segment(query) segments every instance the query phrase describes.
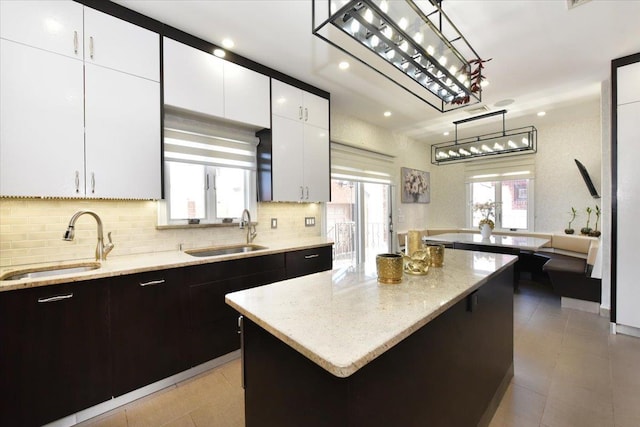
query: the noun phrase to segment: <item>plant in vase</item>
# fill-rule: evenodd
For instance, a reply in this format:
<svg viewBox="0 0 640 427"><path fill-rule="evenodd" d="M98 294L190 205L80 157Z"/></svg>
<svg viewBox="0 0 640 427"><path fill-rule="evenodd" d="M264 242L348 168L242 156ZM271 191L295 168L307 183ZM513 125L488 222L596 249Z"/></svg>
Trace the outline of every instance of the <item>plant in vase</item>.
<svg viewBox="0 0 640 427"><path fill-rule="evenodd" d="M489 237L491 230L493 230L495 226L494 221L490 217L495 218L495 213L496 203L490 200L484 203L478 203L474 204L474 211L478 211L482 214L482 218L479 222L479 228L483 233L483 237ZM484 227L485 223L488 227L488 230Z"/></svg>
<svg viewBox="0 0 640 427"><path fill-rule="evenodd" d="M587 207L586 209L587 215L587 219L586 226L581 229L581 234L584 235L589 235L589 234L592 230L589 226L590 221L590 217L592 212L593 211L591 207Z"/></svg>
<svg viewBox="0 0 640 427"><path fill-rule="evenodd" d="M601 211L598 205L596 205L595 208L596 219L594 228L591 232L590 230L589 236L594 237L598 237L602 234L601 233L598 229L599 220L601 215Z"/></svg>
<svg viewBox="0 0 640 427"><path fill-rule="evenodd" d="M564 230L565 232L565 234L574 234L574 229L572 228L572 224L575 219L577 215L577 210L573 207L571 207L571 211L570 216L571 214L571 219L569 220L568 227Z"/></svg>

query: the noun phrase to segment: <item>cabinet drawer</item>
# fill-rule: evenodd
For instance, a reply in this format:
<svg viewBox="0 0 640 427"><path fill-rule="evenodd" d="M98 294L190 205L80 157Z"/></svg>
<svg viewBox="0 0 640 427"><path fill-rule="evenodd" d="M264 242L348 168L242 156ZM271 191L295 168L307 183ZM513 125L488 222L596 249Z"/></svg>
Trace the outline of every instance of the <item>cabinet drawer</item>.
<svg viewBox="0 0 640 427"><path fill-rule="evenodd" d="M332 269L332 247L330 246L307 249L298 251L294 251L286 253L285 258L287 278L293 278L313 273Z"/></svg>

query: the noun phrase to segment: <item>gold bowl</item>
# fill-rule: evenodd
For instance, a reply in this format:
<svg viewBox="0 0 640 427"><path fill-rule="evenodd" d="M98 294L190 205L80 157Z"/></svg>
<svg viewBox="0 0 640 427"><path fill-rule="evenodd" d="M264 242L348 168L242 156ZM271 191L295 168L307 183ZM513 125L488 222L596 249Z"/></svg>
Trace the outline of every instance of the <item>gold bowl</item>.
<svg viewBox="0 0 640 427"><path fill-rule="evenodd" d="M376 267L378 279L378 282L386 284L396 284L402 282L404 261L402 255L387 253L376 255Z"/></svg>

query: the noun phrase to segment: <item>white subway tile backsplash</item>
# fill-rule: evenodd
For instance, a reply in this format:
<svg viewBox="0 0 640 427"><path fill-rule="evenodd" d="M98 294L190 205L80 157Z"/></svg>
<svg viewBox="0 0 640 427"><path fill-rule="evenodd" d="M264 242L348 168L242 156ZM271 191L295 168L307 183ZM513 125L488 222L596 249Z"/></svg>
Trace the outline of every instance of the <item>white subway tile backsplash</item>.
<svg viewBox="0 0 640 427"><path fill-rule="evenodd" d="M80 217L76 225L76 239L70 242L63 241L62 236L72 215L78 210L89 209L98 213L103 221L105 239L111 230L115 248L110 256L157 252L175 250L182 244L184 249L229 244L242 243L245 238L244 232L236 227L156 230L157 212L157 203L148 201L66 200L38 199L0 199L0 267L46 262L68 261L93 258L97 238L95 221L89 216ZM319 236L322 229L322 204L276 203L260 203L258 207L257 229L258 235L254 243L267 244L272 240ZM304 227L305 216L316 216L316 227ZM270 229L271 217L278 217L278 229Z"/></svg>

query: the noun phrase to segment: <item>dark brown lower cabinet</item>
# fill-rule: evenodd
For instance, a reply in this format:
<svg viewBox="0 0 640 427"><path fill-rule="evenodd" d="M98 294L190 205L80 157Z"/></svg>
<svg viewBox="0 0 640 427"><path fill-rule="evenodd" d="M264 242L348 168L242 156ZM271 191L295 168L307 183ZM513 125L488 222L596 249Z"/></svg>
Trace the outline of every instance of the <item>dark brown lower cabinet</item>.
<svg viewBox="0 0 640 427"><path fill-rule="evenodd" d="M293 278L305 275L332 269L332 246L324 246L320 247L287 252L285 255L286 263L287 278Z"/></svg>
<svg viewBox="0 0 640 427"><path fill-rule="evenodd" d="M225 303L225 295L232 292L271 283L285 279L284 254L275 254L263 256L209 264L185 268L185 280L188 290L188 318L189 356L190 364L194 366L239 349L240 343L237 324L238 313Z"/></svg>
<svg viewBox="0 0 640 427"><path fill-rule="evenodd" d="M84 282L41 287L0 293L0 426L38 426L107 400L111 398L109 352L109 283L103 279Z"/></svg>
<svg viewBox="0 0 640 427"><path fill-rule="evenodd" d="M183 283L181 269L172 269L122 276L111 280L111 324L112 328L111 349L113 359L113 396L118 396L172 375L190 367L186 358L185 315L182 294Z"/></svg>

